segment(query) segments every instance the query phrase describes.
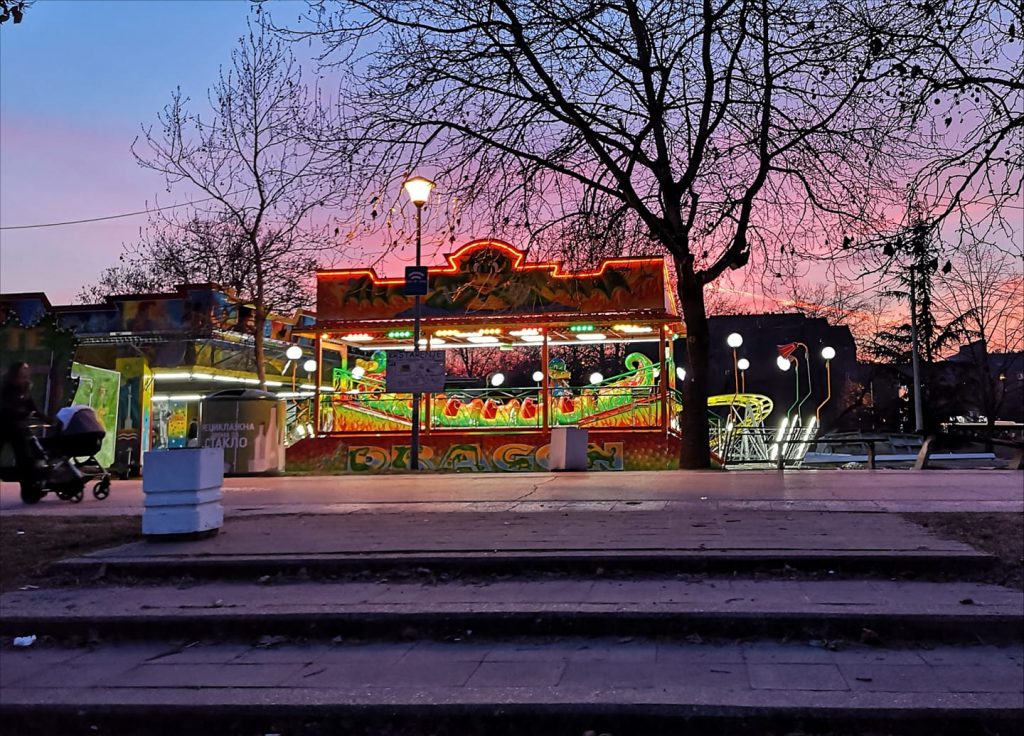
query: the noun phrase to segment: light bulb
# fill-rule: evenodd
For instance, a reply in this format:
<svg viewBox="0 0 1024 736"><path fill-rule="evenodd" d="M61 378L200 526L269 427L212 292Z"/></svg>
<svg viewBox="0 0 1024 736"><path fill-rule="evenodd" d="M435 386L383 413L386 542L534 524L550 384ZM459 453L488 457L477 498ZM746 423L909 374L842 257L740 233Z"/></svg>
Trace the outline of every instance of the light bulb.
<svg viewBox="0 0 1024 736"><path fill-rule="evenodd" d="M742 336L738 333L734 333L728 334L727 341L728 346L734 349L739 348L743 344L743 340Z"/></svg>

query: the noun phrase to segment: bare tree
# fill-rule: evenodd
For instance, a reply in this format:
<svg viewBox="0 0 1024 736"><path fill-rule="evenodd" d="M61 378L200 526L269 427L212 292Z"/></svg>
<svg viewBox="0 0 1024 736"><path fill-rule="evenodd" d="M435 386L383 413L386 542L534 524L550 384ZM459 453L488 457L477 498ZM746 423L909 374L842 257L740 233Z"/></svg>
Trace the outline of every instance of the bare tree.
<svg viewBox="0 0 1024 736"><path fill-rule="evenodd" d="M546 226L597 211L608 213L672 257L686 327L689 371L684 384L683 467L705 467L710 462L706 414L709 338L704 289L727 271L743 268L754 255L767 273L781 272L774 264L798 254L839 250L843 230L878 220L901 174L896 147L911 131L895 100L879 91L891 70L878 67L866 26L884 24L884 13L869 5L828 0L620 0L494 0L482 3L471 0L345 0L310 3L312 30L289 29L294 38L317 38L326 45L322 60L345 76L345 114L328 137L356 155L350 160L353 181L365 186L352 200L370 203L397 189L397 179L412 169L424 169L461 205L463 221L475 213L476 228L521 233L530 243Z"/></svg>
<svg viewBox="0 0 1024 736"><path fill-rule="evenodd" d="M159 128L146 127L131 149L140 165L164 174L169 188L182 184L203 195L209 206L197 204L184 229L186 236L191 223L213 223L230 231L216 246L241 249L244 268L251 271L245 279L254 308L255 363L261 384L265 381L263 335L271 298L272 269L289 258L313 255L328 243L324 226L316 227L312 217L331 202L337 190L336 179L324 174L323 151L307 144L309 130L315 126L320 103L316 90L305 85L300 68L284 43L261 30L250 30L233 53L230 65L209 92L210 118L190 110L190 101L179 89L159 117Z"/></svg>
<svg viewBox="0 0 1024 736"><path fill-rule="evenodd" d="M936 310L948 317L960 314L967 315L967 326L975 340L963 351L976 403L991 425L1004 408L1006 378L1015 362L1015 355L1024 350L1024 279L1019 258L1012 258L993 249L986 243L974 243L972 247L963 250L953 262L950 272L941 279L940 288L936 290Z"/></svg>
<svg viewBox="0 0 1024 736"><path fill-rule="evenodd" d="M232 217L224 216L219 220L164 220L153 222L137 243L125 247L116 266L105 269L96 283L83 287L79 294L80 302L98 302L108 295L166 291L179 284L210 283L229 288L243 301L254 302L258 287L256 259L243 233L239 233ZM263 299L267 313L286 313L313 304L312 280L318 263L306 247L294 250L279 250L263 254Z"/></svg>
<svg viewBox="0 0 1024 736"><path fill-rule="evenodd" d="M881 62L890 66L894 93L904 107L922 126L923 163L911 181L910 200L925 203L932 219L939 221L955 213L961 218L961 227L977 227L979 220L1000 228L1008 226L1020 237L1020 200L1024 178L1024 73L1024 6L1018 0L944 0L918 3L892 3L890 21L878 29L874 37L875 50Z"/></svg>
<svg viewBox="0 0 1024 736"><path fill-rule="evenodd" d="M30 6L34 4L34 0L0 0L0 25L10 20L14 24L19 24L23 21L24 13Z"/></svg>

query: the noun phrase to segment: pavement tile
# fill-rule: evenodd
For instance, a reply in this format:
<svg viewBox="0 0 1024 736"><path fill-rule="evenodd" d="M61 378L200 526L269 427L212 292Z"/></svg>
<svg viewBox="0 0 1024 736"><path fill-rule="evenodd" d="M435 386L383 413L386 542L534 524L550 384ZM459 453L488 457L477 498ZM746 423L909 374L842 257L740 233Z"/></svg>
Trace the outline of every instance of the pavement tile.
<svg viewBox="0 0 1024 736"><path fill-rule="evenodd" d="M655 665L656 684L661 687L714 688L745 691L750 689L750 680L746 663L732 662L734 663L668 663Z"/></svg>
<svg viewBox="0 0 1024 736"><path fill-rule="evenodd" d="M837 666L833 664L784 664L748 663L751 686L755 689L775 690L844 691L849 689Z"/></svg>
<svg viewBox="0 0 1024 736"><path fill-rule="evenodd" d="M466 687L492 688L497 687L525 687L540 688L553 686L558 683L568 662L566 658L552 661L504 661L482 662L466 683Z"/></svg>
<svg viewBox="0 0 1024 736"><path fill-rule="evenodd" d="M45 669L59 665L81 655L81 649L47 648L36 649L8 649L0 650L0 687L8 687Z"/></svg>
<svg viewBox="0 0 1024 736"><path fill-rule="evenodd" d="M753 664L832 664L834 660L833 653L825 648L812 646L806 643L784 644L773 642L758 642L742 645L743 656L746 662Z"/></svg>
<svg viewBox="0 0 1024 736"><path fill-rule="evenodd" d="M460 642L456 643L424 641L418 643L400 659L400 665L419 666L433 662L481 662L488 653L492 651L493 644L489 642Z"/></svg>
<svg viewBox="0 0 1024 736"><path fill-rule="evenodd" d="M139 664L137 660L121 659L114 659L109 661L99 661L86 665L78 664L73 661L45 667L20 680L18 687L68 689L79 688L106 687Z"/></svg>
<svg viewBox="0 0 1024 736"><path fill-rule="evenodd" d="M439 687L462 687L480 665L480 661L447 661L428 660L421 663L409 662L403 660L368 677L365 686L434 688Z"/></svg>
<svg viewBox="0 0 1024 736"><path fill-rule="evenodd" d="M484 656L484 662L521 662L561 660L568 661L579 648L578 644L570 643L505 644L498 642Z"/></svg>
<svg viewBox="0 0 1024 736"><path fill-rule="evenodd" d="M569 687L588 688L596 690L606 690L614 688L652 688L659 684L659 673L652 663L631 661L570 661L565 670L558 687Z"/></svg>
<svg viewBox="0 0 1024 736"><path fill-rule="evenodd" d="M840 668L851 690L862 692L890 692L899 693L922 692L946 692L944 685L936 676L935 668L925 664L841 664Z"/></svg>
<svg viewBox="0 0 1024 736"><path fill-rule="evenodd" d="M232 661L252 648L249 644L229 643L205 644L200 643L192 645L187 645L183 648L173 648L168 651L148 659L147 663L174 664L187 664L196 663L225 664Z"/></svg>
<svg viewBox="0 0 1024 736"><path fill-rule="evenodd" d="M864 648L840 649L832 653L834 661L839 665L848 664L852 665L863 664L912 665L919 665L925 663L916 649L886 649L866 647Z"/></svg>
<svg viewBox="0 0 1024 736"><path fill-rule="evenodd" d="M631 637L621 641L596 640L588 643L579 644L570 657L573 662L588 662L655 663L658 655L658 647L656 643L644 641L633 641Z"/></svg>
<svg viewBox="0 0 1024 736"><path fill-rule="evenodd" d="M742 649L738 646L676 644L658 643L657 648L656 662L663 664L691 664L720 663L739 664L745 662Z"/></svg>
<svg viewBox="0 0 1024 736"><path fill-rule="evenodd" d="M963 666L937 665L933 667L936 678L944 684L947 691L958 693L1024 693L1024 668L1018 663L1010 663L1003 665L991 665Z"/></svg>
<svg viewBox="0 0 1024 736"><path fill-rule="evenodd" d="M325 650L323 645L287 645L275 647L251 647L231 662L239 664L288 664L292 663L309 664L319 659Z"/></svg>
<svg viewBox="0 0 1024 736"><path fill-rule="evenodd" d="M396 663L416 646L413 642L379 643L347 643L323 649L315 661L316 664L352 664L362 662L376 663L387 666Z"/></svg>
<svg viewBox="0 0 1024 736"><path fill-rule="evenodd" d="M142 688L185 687L225 687L238 688L261 687L275 687L300 670L303 665L295 664L146 664L124 672L119 672L104 683L109 687Z"/></svg>
<svg viewBox="0 0 1024 736"><path fill-rule="evenodd" d="M942 647L934 649L923 649L917 650L919 655L924 662L934 665L953 665L964 666L985 664L1002 661L1012 661L1021 662L1024 647L1016 646L998 647L985 645L966 647Z"/></svg>
<svg viewBox="0 0 1024 736"><path fill-rule="evenodd" d="M383 671L389 668L389 664L382 661L356 660L342 663L327 663L319 661L303 666L297 671L290 674L281 681L280 687L308 689L313 688L356 688L365 687L369 681L379 682Z"/></svg>

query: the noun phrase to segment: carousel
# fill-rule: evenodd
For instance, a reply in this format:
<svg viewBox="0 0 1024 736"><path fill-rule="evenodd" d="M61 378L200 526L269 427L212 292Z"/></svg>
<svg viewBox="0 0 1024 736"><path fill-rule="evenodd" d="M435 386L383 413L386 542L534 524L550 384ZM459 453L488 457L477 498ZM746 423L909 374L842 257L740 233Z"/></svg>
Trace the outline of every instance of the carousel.
<svg viewBox="0 0 1024 736"><path fill-rule="evenodd" d="M562 425L588 429L590 469L598 470L657 469L678 467L678 397L671 345L683 332L663 257L607 259L590 271L568 272L557 262L528 262L525 253L502 241L482 240L468 243L428 270L427 293L421 304L420 350L442 351L450 367L457 354L465 368L477 351L491 351L486 376L448 376L444 391L420 395L420 467L442 471L545 471L551 430ZM414 397L387 391L389 361L397 352L413 350L414 297L405 295L404 278L383 278L370 268L324 270L317 274L317 319L306 335L316 341L315 435L288 448L289 470L344 473L397 471L408 469ZM620 361L608 376L578 364L582 354ZM516 365L515 371L502 371L502 362Z"/></svg>

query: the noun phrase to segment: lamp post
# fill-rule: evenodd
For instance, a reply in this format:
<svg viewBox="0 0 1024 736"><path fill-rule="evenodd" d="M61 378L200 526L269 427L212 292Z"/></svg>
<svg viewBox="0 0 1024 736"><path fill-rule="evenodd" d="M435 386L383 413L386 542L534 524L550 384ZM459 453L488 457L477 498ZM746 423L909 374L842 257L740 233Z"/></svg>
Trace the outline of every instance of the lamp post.
<svg viewBox="0 0 1024 736"><path fill-rule="evenodd" d="M821 350L821 355L825 362L827 382L827 395L825 399L816 409L816 419L820 427L820 417L821 409L831 400L831 375L830 366L831 360L835 358L836 352L834 348L827 346Z"/></svg>
<svg viewBox="0 0 1024 736"><path fill-rule="evenodd" d="M741 393L746 393L745 386L745 374L750 365L749 360L745 358L740 358L737 363L737 366L740 372L741 382Z"/></svg>
<svg viewBox="0 0 1024 736"><path fill-rule="evenodd" d="M433 181L417 176L408 179L404 182L403 186L410 200L416 207L416 257L415 264L418 268L421 264L421 219L422 207L426 204L435 185ZM419 411L420 393L416 391L413 395L412 416L412 437L410 457L410 465L412 470L419 470ZM414 315L413 352L420 352L420 331L421 297L417 294L414 298Z"/></svg>
<svg viewBox="0 0 1024 736"><path fill-rule="evenodd" d="M735 389L734 394L740 394L740 382L737 355L737 349L744 343L741 334L733 332L727 336L727 344L732 350L734 365L734 373Z"/></svg>
<svg viewBox="0 0 1024 736"><path fill-rule="evenodd" d="M288 361L292 363L292 393L294 394L296 390L296 375L298 366L298 362L302 356L302 351L300 347L296 345L293 345L286 348L285 355ZM287 370L287 365L284 369Z"/></svg>

